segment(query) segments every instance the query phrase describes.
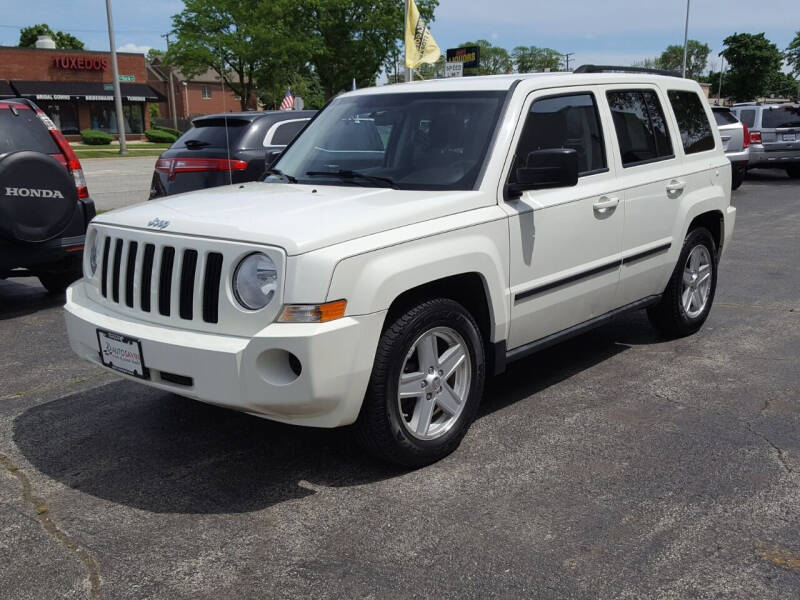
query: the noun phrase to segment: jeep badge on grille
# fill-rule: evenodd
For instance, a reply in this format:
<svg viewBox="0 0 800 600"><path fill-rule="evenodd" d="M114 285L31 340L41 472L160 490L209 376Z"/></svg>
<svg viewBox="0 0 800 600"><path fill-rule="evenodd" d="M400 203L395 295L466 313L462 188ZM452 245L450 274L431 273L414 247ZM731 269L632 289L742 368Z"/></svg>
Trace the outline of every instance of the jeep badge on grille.
<svg viewBox="0 0 800 600"><path fill-rule="evenodd" d="M156 228L162 230L169 226L169 221L165 220L162 220L158 218L154 218L147 223L147 227Z"/></svg>

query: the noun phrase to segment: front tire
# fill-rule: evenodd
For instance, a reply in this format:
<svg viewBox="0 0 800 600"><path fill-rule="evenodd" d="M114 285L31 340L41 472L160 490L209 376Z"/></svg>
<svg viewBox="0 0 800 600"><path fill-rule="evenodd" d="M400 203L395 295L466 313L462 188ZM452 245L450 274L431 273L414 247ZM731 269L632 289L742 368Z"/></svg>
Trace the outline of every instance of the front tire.
<svg viewBox="0 0 800 600"><path fill-rule="evenodd" d="M800 179L800 164L794 164L786 167L787 174L790 178L795 179Z"/></svg>
<svg viewBox="0 0 800 600"><path fill-rule="evenodd" d="M741 186L744 181L746 174L746 169L741 169L735 168L732 173L732 191L736 190Z"/></svg>
<svg viewBox="0 0 800 600"><path fill-rule="evenodd" d="M695 228L687 234L676 266L659 303L647 309L647 314L652 325L661 333L667 337L682 337L698 331L707 318L713 303L717 280L717 251L713 238L707 228Z"/></svg>
<svg viewBox="0 0 800 600"><path fill-rule="evenodd" d="M449 299L439 298L426 301L408 310L388 324L380 339L367 392L355 429L357 440L368 451L381 459L411 467L421 467L437 461L452 453L459 445L474 419L482 394L485 376L485 358L480 331L472 315L461 304Z"/></svg>

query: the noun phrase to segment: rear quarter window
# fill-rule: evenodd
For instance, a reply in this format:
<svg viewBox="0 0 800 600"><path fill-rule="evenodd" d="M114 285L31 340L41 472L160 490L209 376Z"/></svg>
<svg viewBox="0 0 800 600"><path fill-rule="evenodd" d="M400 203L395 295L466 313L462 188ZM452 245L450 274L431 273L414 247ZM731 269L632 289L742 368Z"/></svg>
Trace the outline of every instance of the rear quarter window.
<svg viewBox="0 0 800 600"><path fill-rule="evenodd" d="M307 124L308 119L301 120L292 120L278 124L274 131L267 135L264 141L265 146L287 146Z"/></svg>
<svg viewBox="0 0 800 600"><path fill-rule="evenodd" d="M57 154L61 152L50 133L44 126L34 112L25 106L24 108L17 108L17 116L8 108L0 108L0 155L12 152L23 151L33 151L48 154Z"/></svg>
<svg viewBox="0 0 800 600"><path fill-rule="evenodd" d="M703 103L695 92L669 90L668 97L677 121L685 154L691 154L711 150L715 147L715 143L711 127Z"/></svg>

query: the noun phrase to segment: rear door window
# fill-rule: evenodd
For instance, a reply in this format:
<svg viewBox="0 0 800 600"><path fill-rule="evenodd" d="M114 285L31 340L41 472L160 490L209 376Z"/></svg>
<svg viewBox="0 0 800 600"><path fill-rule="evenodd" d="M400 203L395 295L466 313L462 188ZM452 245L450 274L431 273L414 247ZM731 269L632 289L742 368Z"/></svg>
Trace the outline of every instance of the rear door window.
<svg viewBox="0 0 800 600"><path fill-rule="evenodd" d="M578 161L579 177L607 170L604 142L598 111L594 95L590 93L579 93L538 99L533 102L528 115L518 144L510 181L516 181L516 168L526 166L529 153L544 149L569 148L576 150Z"/></svg>
<svg viewBox="0 0 800 600"><path fill-rule="evenodd" d="M17 107L17 115L9 108L0 108L0 155L12 152L25 151L33 151L53 155L61 152L52 136L33 111L26 107Z"/></svg>
<svg viewBox="0 0 800 600"><path fill-rule="evenodd" d="M776 108L765 108L762 113L762 128L777 128L800 127L800 107L783 106Z"/></svg>
<svg viewBox="0 0 800 600"><path fill-rule="evenodd" d="M711 127L703 104L696 92L678 91L672 90L667 93L677 121L685 154L691 154L714 149L715 143Z"/></svg>
<svg viewBox="0 0 800 600"><path fill-rule="evenodd" d="M740 111L739 115L740 119L748 128L754 128L756 110L752 109L746 109Z"/></svg>
<svg viewBox="0 0 800 600"><path fill-rule="evenodd" d="M661 104L655 92L651 90L619 90L606 92L612 114L624 168L674 157L669 133Z"/></svg>
<svg viewBox="0 0 800 600"><path fill-rule="evenodd" d="M191 149L208 147L215 148L236 148L241 138L246 131L251 121L233 118L213 118L211 119L200 119L194 122L194 126L190 129L173 144L172 148L187 148Z"/></svg>

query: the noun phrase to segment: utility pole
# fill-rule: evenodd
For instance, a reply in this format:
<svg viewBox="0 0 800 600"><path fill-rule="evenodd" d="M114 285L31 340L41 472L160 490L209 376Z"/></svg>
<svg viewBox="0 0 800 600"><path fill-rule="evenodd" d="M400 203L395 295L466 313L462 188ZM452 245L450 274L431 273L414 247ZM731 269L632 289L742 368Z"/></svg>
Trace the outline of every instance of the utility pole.
<svg viewBox="0 0 800 600"><path fill-rule="evenodd" d="M688 47L688 32L689 20L690 4L690 0L687 0L686 18L685 27L684 47L683 52L682 73L682 77L686 78L687 59Z"/></svg>
<svg viewBox="0 0 800 600"><path fill-rule="evenodd" d="M110 0L106 0L107 17L111 56L112 68L116 115L117 119L120 150L120 155L127 155L127 150L125 136L124 119L119 77L112 16Z"/></svg>
<svg viewBox="0 0 800 600"><path fill-rule="evenodd" d="M569 71L570 70L569 66L570 60L570 56L574 56L574 52L569 52L562 55L564 57L565 61L565 71Z"/></svg>
<svg viewBox="0 0 800 600"><path fill-rule="evenodd" d="M173 123L173 128L177 130L178 129L177 120L177 115L175 103L173 76L173 70L170 64L165 64L169 73L168 77L169 85L169 102L171 115ZM167 47L167 52L169 51L170 41L170 33L167 33L160 36L166 39Z"/></svg>

